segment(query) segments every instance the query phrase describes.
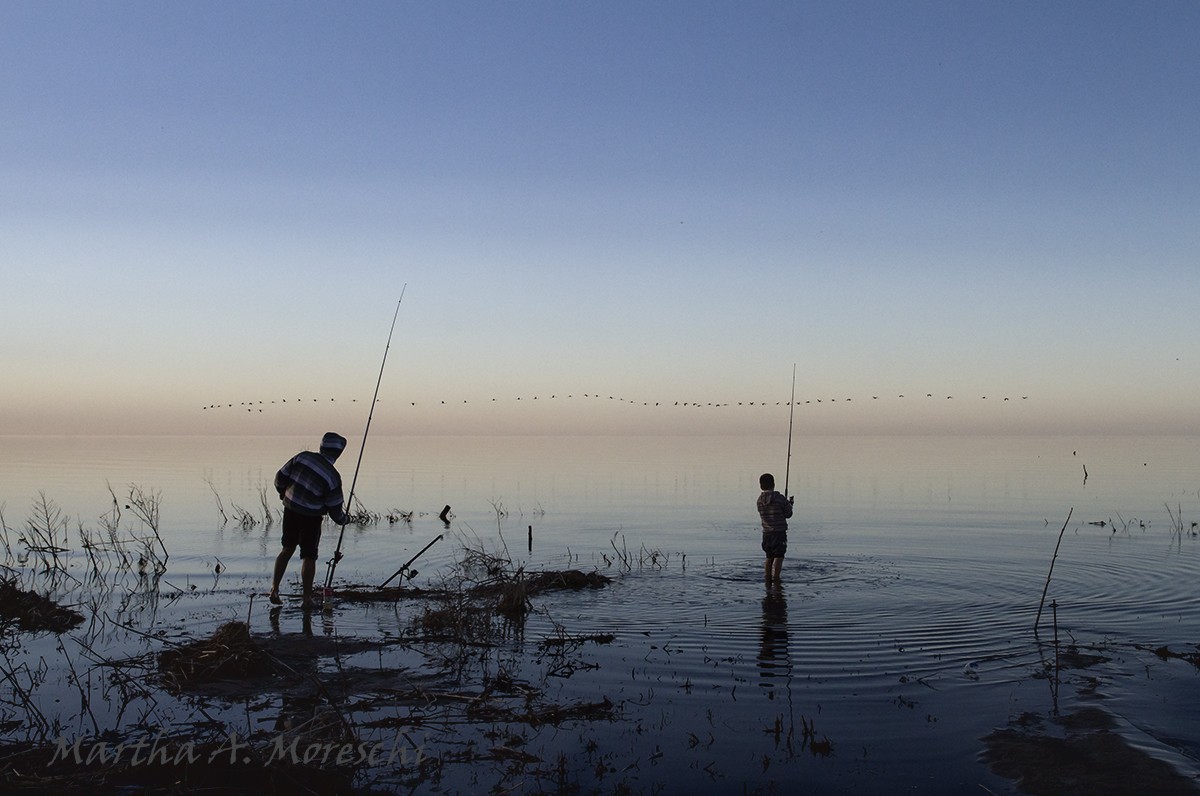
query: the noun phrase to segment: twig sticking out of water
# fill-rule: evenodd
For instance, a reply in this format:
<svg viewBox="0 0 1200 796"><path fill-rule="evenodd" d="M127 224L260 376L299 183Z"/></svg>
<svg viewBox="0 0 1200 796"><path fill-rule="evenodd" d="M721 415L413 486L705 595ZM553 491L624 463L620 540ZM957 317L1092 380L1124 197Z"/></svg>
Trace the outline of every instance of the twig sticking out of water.
<svg viewBox="0 0 1200 796"><path fill-rule="evenodd" d="M411 525L414 515L414 511L410 510L406 511L398 508L391 508L385 516L390 526L402 521L407 525Z"/></svg>
<svg viewBox="0 0 1200 796"><path fill-rule="evenodd" d="M1181 506L1177 504L1176 511L1173 513L1169 504L1164 503L1165 506L1171 519L1171 534L1182 536L1184 529Z"/></svg>
<svg viewBox="0 0 1200 796"><path fill-rule="evenodd" d="M218 510L222 518L222 526L228 523L228 517L225 512L222 500L216 488L211 479L205 478L204 480L212 492L216 501Z"/></svg>
<svg viewBox="0 0 1200 796"><path fill-rule="evenodd" d="M346 506L346 513L349 518L350 523L363 527L374 525L380 521L381 517L377 512L369 510L357 496L353 496L351 504Z"/></svg>
<svg viewBox="0 0 1200 796"><path fill-rule="evenodd" d="M266 484L260 484L259 489L259 494L264 516L264 524L265 528L270 529L274 522L274 513L268 500L268 490Z"/></svg>
<svg viewBox="0 0 1200 796"><path fill-rule="evenodd" d="M1061 529L1051 562L1048 574L1045 583L1041 599L1035 620L1034 633L1037 634L1040 617L1042 612L1047 591L1063 535L1073 513L1073 506L1068 514L1068 516Z"/></svg>
<svg viewBox="0 0 1200 796"><path fill-rule="evenodd" d="M3 544L5 549L5 562L11 561L12 555L8 535L8 528L4 520L3 511L5 503L0 503L0 540Z"/></svg>
<svg viewBox="0 0 1200 796"><path fill-rule="evenodd" d="M632 557L627 548L623 534L619 531L614 533L610 543L614 550L619 561L624 569L628 570L632 569L631 561ZM615 543L616 537L620 534L622 541L622 545L619 549Z"/></svg>
<svg viewBox="0 0 1200 796"><path fill-rule="evenodd" d="M815 729L815 720L810 720L801 715L802 731L802 738L801 749L807 747L814 756L829 757L833 752L833 746L828 737L823 735L822 740L817 740Z"/></svg>
<svg viewBox="0 0 1200 796"><path fill-rule="evenodd" d="M258 520L251 512L235 503L231 503L231 509L234 514L235 524L243 530L250 530L258 524Z"/></svg>
<svg viewBox="0 0 1200 796"><path fill-rule="evenodd" d="M169 554L159 532L161 493L155 490L147 491L137 484L131 484L129 488L129 505L127 505L134 513L152 532L162 551L163 557L161 562L155 561L155 570L165 570ZM154 555L148 543L146 551Z"/></svg>
<svg viewBox="0 0 1200 796"><path fill-rule="evenodd" d="M32 513L26 523L27 534L21 538L29 552L36 554L47 571L65 570L64 562L60 562L60 555L69 551L66 547L67 521L58 505L43 492L39 491L38 496L31 509ZM58 535L61 530L64 537L63 544L59 544Z"/></svg>
<svg viewBox="0 0 1200 796"><path fill-rule="evenodd" d="M25 713L24 727L28 737L35 737L43 743L48 739L52 724L39 708L32 694L40 684L44 676L40 676L31 671L27 663L21 663L14 667L8 657L8 649L3 650L5 665L0 665L0 680L7 682L15 699L0 697L0 702L23 709ZM24 687L18 680L18 675L24 673L29 685Z"/></svg>

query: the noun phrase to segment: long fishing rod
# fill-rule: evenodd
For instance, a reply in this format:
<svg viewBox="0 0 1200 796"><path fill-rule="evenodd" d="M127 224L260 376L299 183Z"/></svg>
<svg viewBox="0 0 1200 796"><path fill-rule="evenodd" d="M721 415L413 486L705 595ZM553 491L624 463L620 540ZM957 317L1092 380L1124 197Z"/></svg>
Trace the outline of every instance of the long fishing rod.
<svg viewBox="0 0 1200 796"><path fill-rule="evenodd" d="M374 409L376 404L388 353L400 307L407 286L405 282L398 301L389 333L370 410L368 416L348 498L346 502L346 508L351 509L358 475L365 449L365 444L369 432ZM332 583L336 566L343 556L341 550L346 526L342 524L336 549L333 557L327 564L327 575L325 585L325 598L332 595Z"/></svg>
<svg viewBox="0 0 1200 796"><path fill-rule="evenodd" d="M406 562L391 576L377 588L381 589L385 588L392 580L406 571L408 571L407 577L410 578L416 574L416 570L410 570L410 566L434 544L444 537L440 534L426 545Z"/></svg>
<svg viewBox="0 0 1200 796"><path fill-rule="evenodd" d="M785 470L785 483L784 496L788 497L788 481L790 474L790 465L792 442L792 437L795 397L796 367L794 362L791 394L791 398L789 402L789 429L787 453L787 462Z"/></svg>

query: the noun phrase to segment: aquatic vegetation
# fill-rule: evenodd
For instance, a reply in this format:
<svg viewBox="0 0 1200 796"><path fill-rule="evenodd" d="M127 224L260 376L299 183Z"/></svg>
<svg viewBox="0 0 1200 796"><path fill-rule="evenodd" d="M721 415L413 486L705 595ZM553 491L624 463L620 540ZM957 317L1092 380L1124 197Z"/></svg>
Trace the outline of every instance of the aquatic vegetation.
<svg viewBox="0 0 1200 796"><path fill-rule="evenodd" d="M26 531L18 540L25 548L27 553L34 554L45 571L61 570L65 562L59 557L68 552L67 542L67 520L58 505L41 490L31 508L31 512L26 522Z"/></svg>
<svg viewBox="0 0 1200 796"><path fill-rule="evenodd" d="M621 531L617 531L610 540L610 544L615 554L615 559L610 559L606 554L602 555L607 567L615 566L627 572L636 570L649 569L660 570L666 567L671 555L661 551L648 549L643 542L638 551L634 552L629 551L624 535ZM686 555L682 554L682 564L686 568ZM618 536L622 542L619 548L616 543Z"/></svg>
<svg viewBox="0 0 1200 796"><path fill-rule="evenodd" d="M205 477L204 482L206 483L213 495L217 505L218 511L222 519L222 525L226 525L229 519L224 509L223 501L211 478Z"/></svg>
<svg viewBox="0 0 1200 796"><path fill-rule="evenodd" d="M120 659L100 652L88 637L71 637L85 653L82 667L61 643L57 654L79 696L89 734L63 738L62 718L47 712L38 692L47 685L52 670L45 660L38 666L6 656L0 674L10 686L0 706L21 716L12 726L24 726L27 740L1 744L0 782L7 788L43 788L71 793L79 782L94 792L113 792L130 785L147 788L168 777L173 786L245 789L301 782L325 792L352 792L383 765L392 781L436 783L449 767L487 761L504 764L513 780L544 776L542 756L521 751L520 728L535 733L540 729L619 720L622 706L605 696L586 700L554 700L543 684L547 678L563 678L589 667L581 656L584 645L611 643L612 634L571 635L563 627L541 647L542 684L517 676L510 643L522 643L521 619L500 611L505 584L523 579L529 596L605 585L608 577L572 570L526 574L509 560L476 548L462 550L454 582L439 590L397 589L387 595L396 601L402 594L426 606L415 612L411 632L398 637L362 641L254 634L247 622L229 620L207 638L176 640L138 629L97 611L94 620L142 639L144 652ZM446 664L420 674L403 667L376 668L347 664L345 657L368 651L384 654L391 650L416 649ZM236 722L240 711L222 711L213 700L254 701L261 706L279 704L280 716L272 729ZM441 726L443 751L431 757L407 734L416 727L428 732ZM354 605L354 590L339 590L339 603ZM89 706L103 702L110 709L93 713ZM221 760L234 747L239 760ZM119 580L125 576L113 567L109 576Z"/></svg>
<svg viewBox="0 0 1200 796"><path fill-rule="evenodd" d="M162 553L162 558L158 559L157 552L151 545L149 536L141 539L156 572L165 572L169 554L160 533L161 492L157 490L147 490L137 484L130 484L129 489L129 502L126 506L151 532L158 548Z"/></svg>
<svg viewBox="0 0 1200 796"><path fill-rule="evenodd" d="M411 510L407 511L397 508L392 508L384 515L390 526L399 523L403 523L407 525L411 525L413 520L414 514Z"/></svg>
<svg viewBox="0 0 1200 796"><path fill-rule="evenodd" d="M1179 704L1195 677L1189 601L1174 584L1196 567L1188 525L1194 498L1182 499L1184 554L1161 555L1168 521L1135 501L1137 520L1082 506L1103 527L1075 519L1049 579L1044 554L1053 548L1041 505L1015 517L996 510L975 527L969 494L918 490L906 519L928 522L923 502L955 516L919 529L870 518L860 527L856 492L837 486L848 520L818 503L823 517L796 535L795 567L782 592L763 595L753 548L743 556L740 521L663 513L642 521L599 490L597 500L555 509L534 531L542 548L526 556L520 497L475 506L431 489L412 510L388 509L375 527L352 536L351 575L371 585L338 585L329 613L304 614L293 601L274 611L252 596L262 590L260 566L276 549L251 484L244 477L234 495L257 519L256 532L219 531L230 497L200 483L197 513L179 525L164 503L162 538L171 543L171 570L157 577L151 558L164 552L119 491L100 521L70 517L65 569L47 573L8 525L17 586L47 595L86 617L62 637L10 629L0 664L0 789L39 788L46 792L190 789L533 793L784 792L801 782L818 792L902 789L1002 792L1018 787L978 760L983 736L1018 714L1038 715L1052 737L1074 732L1054 720L1091 702L1121 712L1111 733L1164 758L1194 749L1194 724ZM468 545L435 547L419 577L389 589L374 585L443 527L434 518L448 496L485 533L449 531ZM1031 639L1032 596L1045 577L1045 614L1056 608L1055 638ZM157 740L160 759L180 757L180 766L129 766L132 746ZM188 751L225 758L235 736L250 762L242 766L187 764ZM650 485L686 500L715 486L699 478L694 490ZM1136 706L1153 702L1160 731ZM64 735L69 757L49 765ZM883 488L877 513L896 510ZM412 499L404 496L367 499L389 506ZM1090 464L1092 497L1104 471ZM176 531L192 534L179 552Z"/></svg>
<svg viewBox="0 0 1200 796"><path fill-rule="evenodd" d="M0 544L3 544L5 553L5 562L11 561L12 557L11 545L9 539L9 530L3 514L6 503L0 502Z"/></svg>
<svg viewBox="0 0 1200 796"><path fill-rule="evenodd" d="M1099 707L1087 706L1066 714L1047 717L1024 713L1006 727L994 731L983 738L985 750L982 756L995 773L1016 781L1024 793L1050 796L1070 792L1105 794L1145 793L1168 794L1195 794L1195 784L1168 764L1132 745L1115 732L1117 724L1111 715ZM1048 732L1046 724L1054 725L1056 732Z"/></svg>
<svg viewBox="0 0 1200 796"><path fill-rule="evenodd" d="M248 625L243 622L234 621L224 624L208 639L190 644L174 646L158 654L158 669L168 687L179 690L201 683L230 679L236 679L271 673L274 669L271 659L251 637Z"/></svg>
<svg viewBox="0 0 1200 796"><path fill-rule="evenodd" d="M1190 652L1178 652L1171 650L1168 646L1164 645L1152 648L1148 646L1134 644L1135 648L1152 651L1157 657L1164 661L1173 660L1182 660L1189 663L1200 669L1200 645L1195 646L1196 651Z"/></svg>
<svg viewBox="0 0 1200 796"><path fill-rule="evenodd" d="M1190 523L1190 526L1185 526L1185 522L1181 505L1177 504L1173 513L1170 504L1164 504L1168 512L1171 522L1171 532L1177 543L1181 543L1182 539L1185 534L1194 537L1200 535L1200 523L1194 521Z"/></svg>
<svg viewBox="0 0 1200 796"><path fill-rule="evenodd" d="M258 519L253 513L235 503L231 503L231 509L233 513L234 525L244 530L249 530L254 528L258 523Z"/></svg>

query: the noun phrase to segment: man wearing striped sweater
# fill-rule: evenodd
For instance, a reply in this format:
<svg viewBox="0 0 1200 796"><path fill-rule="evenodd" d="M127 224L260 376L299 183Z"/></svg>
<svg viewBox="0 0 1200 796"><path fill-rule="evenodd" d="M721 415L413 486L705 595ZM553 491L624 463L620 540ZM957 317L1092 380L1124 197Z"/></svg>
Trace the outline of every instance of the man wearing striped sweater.
<svg viewBox="0 0 1200 796"><path fill-rule="evenodd" d="M760 476L760 486L761 492L757 504L762 526L762 548L765 554L765 581L768 586L780 583L782 566L787 547L787 519L793 516L793 498L787 497L775 490L775 481L772 474L765 473Z"/></svg>
<svg viewBox="0 0 1200 796"><path fill-rule="evenodd" d="M323 518L326 513L340 526L349 521L343 507L342 481L334 463L346 446L346 438L330 431L323 436L319 453L304 450L284 464L275 477L275 486L284 505L282 525L282 549L275 562L273 582L269 598L273 604L281 604L279 588L288 564L298 545L300 551L304 609L312 608L314 604L312 591Z"/></svg>

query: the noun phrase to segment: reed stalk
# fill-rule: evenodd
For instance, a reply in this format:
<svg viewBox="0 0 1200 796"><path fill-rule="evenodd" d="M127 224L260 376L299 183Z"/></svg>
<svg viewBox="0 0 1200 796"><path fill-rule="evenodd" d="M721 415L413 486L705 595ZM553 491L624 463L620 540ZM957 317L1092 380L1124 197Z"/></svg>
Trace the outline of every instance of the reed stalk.
<svg viewBox="0 0 1200 796"><path fill-rule="evenodd" d="M209 487L213 494L216 502L219 513L222 519L222 526L228 523L229 519L224 509L223 502L216 488L211 479L205 478L205 482Z"/></svg>
<svg viewBox="0 0 1200 796"><path fill-rule="evenodd" d="M161 493L157 491L146 491L139 485L131 484L129 488L129 504L127 505L152 532L162 551L163 557L161 563L155 560L156 568L164 568L169 555L159 531L161 498ZM147 551L156 558L151 546L147 543Z"/></svg>
<svg viewBox="0 0 1200 796"><path fill-rule="evenodd" d="M274 520L274 513L268 500L268 490L266 484L260 484L259 490L259 494L264 516L264 528L269 529L273 526Z"/></svg>
<svg viewBox="0 0 1200 796"><path fill-rule="evenodd" d="M12 553L8 533L8 528L4 519L3 512L6 503L0 502L0 540L3 544L5 549L5 562L11 561L12 557Z"/></svg>

